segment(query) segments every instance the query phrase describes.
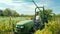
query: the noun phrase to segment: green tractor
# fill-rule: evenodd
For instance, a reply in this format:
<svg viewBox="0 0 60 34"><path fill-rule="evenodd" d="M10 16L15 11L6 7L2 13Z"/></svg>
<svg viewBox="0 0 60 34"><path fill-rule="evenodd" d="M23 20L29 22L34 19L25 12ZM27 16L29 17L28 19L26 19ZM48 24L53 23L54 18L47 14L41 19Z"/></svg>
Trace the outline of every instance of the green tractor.
<svg viewBox="0 0 60 34"><path fill-rule="evenodd" d="M32 34L37 30L36 27L35 23L36 17L36 12L38 8L39 12L39 15L41 18L42 19L38 21L40 21L39 24L40 24L38 29L42 30L44 28L44 24L45 20L44 21L45 15L44 14L45 10L44 12L44 5L43 7L38 7L36 3L32 0L36 7L35 10L35 14L34 19L30 20L26 20L15 24L14 26L13 24L13 30L14 34ZM39 9L42 8L43 10Z"/></svg>
<svg viewBox="0 0 60 34"><path fill-rule="evenodd" d="M16 23L16 30L15 34L30 34L32 31L34 27L34 23L33 20L24 20L26 21L22 21L18 23Z"/></svg>
<svg viewBox="0 0 60 34"><path fill-rule="evenodd" d="M17 22L14 29L13 27L13 30L14 34L31 34L36 30L35 27L35 23L36 13L36 9L39 8L42 8L44 13L44 7L37 7L37 8L36 7L35 10L35 16L34 20L28 20L22 21L18 23ZM39 11L42 15L39 15L43 17L41 17L42 19L40 24L45 22L43 22L44 14ZM39 25L39 27L40 27L40 26Z"/></svg>

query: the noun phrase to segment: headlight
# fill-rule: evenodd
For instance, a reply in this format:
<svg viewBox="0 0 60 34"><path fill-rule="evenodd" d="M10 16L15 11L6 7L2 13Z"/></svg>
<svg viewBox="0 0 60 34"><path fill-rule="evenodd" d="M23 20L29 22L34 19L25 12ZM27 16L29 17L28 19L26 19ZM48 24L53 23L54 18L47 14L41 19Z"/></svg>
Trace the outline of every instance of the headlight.
<svg viewBox="0 0 60 34"><path fill-rule="evenodd" d="M24 28L24 26L19 27L22 28Z"/></svg>
<svg viewBox="0 0 60 34"><path fill-rule="evenodd" d="M16 27L20 27L18 26L16 25Z"/></svg>

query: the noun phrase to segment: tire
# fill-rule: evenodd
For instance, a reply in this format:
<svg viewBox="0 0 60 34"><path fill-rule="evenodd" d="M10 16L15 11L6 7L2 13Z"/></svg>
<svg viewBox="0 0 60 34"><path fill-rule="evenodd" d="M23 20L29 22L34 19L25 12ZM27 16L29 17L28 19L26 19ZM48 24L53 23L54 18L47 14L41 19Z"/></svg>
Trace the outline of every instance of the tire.
<svg viewBox="0 0 60 34"><path fill-rule="evenodd" d="M42 25L40 28L40 30L43 30L45 27L45 25Z"/></svg>
<svg viewBox="0 0 60 34"><path fill-rule="evenodd" d="M16 32L14 32L14 34L19 34Z"/></svg>
<svg viewBox="0 0 60 34"><path fill-rule="evenodd" d="M29 30L29 34L34 34L35 30L33 27L32 27L30 31Z"/></svg>
<svg viewBox="0 0 60 34"><path fill-rule="evenodd" d="M30 32L30 34L35 34L32 32Z"/></svg>
<svg viewBox="0 0 60 34"><path fill-rule="evenodd" d="M28 34L35 34L33 32L29 32Z"/></svg>

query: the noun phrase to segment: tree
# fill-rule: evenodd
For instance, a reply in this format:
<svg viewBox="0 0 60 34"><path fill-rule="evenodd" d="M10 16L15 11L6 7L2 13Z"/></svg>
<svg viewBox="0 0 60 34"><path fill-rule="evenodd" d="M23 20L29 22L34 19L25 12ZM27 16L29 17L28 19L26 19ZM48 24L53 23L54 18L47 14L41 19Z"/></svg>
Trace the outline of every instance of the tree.
<svg viewBox="0 0 60 34"><path fill-rule="evenodd" d="M46 15L49 21L50 19L51 21L52 16L51 13L52 15L52 10L51 9L47 9L47 11L46 9L44 13L46 14Z"/></svg>
<svg viewBox="0 0 60 34"><path fill-rule="evenodd" d="M3 10L0 10L0 16L3 16Z"/></svg>
<svg viewBox="0 0 60 34"><path fill-rule="evenodd" d="M6 16L9 16L16 17L20 16L16 11L8 8L6 8L3 13L5 17Z"/></svg>
<svg viewBox="0 0 60 34"><path fill-rule="evenodd" d="M11 9L7 8L4 10L4 16L11 16Z"/></svg>
<svg viewBox="0 0 60 34"><path fill-rule="evenodd" d="M14 10L12 10L11 13L12 15L10 16L15 16L16 17L20 16L19 13L18 13Z"/></svg>
<svg viewBox="0 0 60 34"><path fill-rule="evenodd" d="M41 18L43 18L44 20L45 17L49 20L53 19L52 18L52 14L51 16L52 12L52 10L50 9L46 9L45 11L44 9L44 13L41 9L40 12L41 10L40 14Z"/></svg>

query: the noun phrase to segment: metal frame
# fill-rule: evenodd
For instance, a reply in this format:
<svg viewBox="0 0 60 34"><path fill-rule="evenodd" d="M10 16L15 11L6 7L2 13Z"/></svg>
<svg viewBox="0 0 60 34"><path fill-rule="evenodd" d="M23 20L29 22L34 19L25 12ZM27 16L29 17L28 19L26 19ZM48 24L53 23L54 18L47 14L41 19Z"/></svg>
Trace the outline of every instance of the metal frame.
<svg viewBox="0 0 60 34"><path fill-rule="evenodd" d="M41 8L43 9L43 19L45 17L44 14L44 5L43 7L36 7L35 10L35 19L36 17L36 9L38 8L40 12L40 10L39 8ZM40 14L40 13L39 12L39 14Z"/></svg>

